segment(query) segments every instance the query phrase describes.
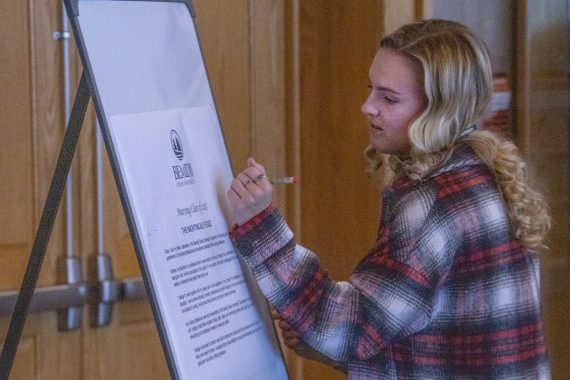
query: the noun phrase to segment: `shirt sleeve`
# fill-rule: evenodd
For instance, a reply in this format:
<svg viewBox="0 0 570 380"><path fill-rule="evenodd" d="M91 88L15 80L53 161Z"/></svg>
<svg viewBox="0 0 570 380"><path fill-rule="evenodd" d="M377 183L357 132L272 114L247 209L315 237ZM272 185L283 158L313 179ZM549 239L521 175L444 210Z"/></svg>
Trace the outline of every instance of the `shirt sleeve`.
<svg viewBox="0 0 570 380"><path fill-rule="evenodd" d="M285 320L299 332L307 344L332 359L338 361L367 360L388 349L392 341L407 336L424 328L429 321L432 303L438 280L444 273L426 274L426 266L433 268L436 264L416 259L421 253L446 248L449 244L438 240L442 235L423 233L427 226L431 226L429 218L429 202L420 203L420 210L414 210L418 205L413 202L404 202L404 207L391 217L393 226L399 225L408 229L404 237L388 225L381 227L376 248L361 263L348 281L333 281L321 266L317 256L306 248L296 244L291 231L273 205L246 224L231 231L230 236L252 271L265 295ZM403 242L408 235L414 235L413 239Z"/></svg>

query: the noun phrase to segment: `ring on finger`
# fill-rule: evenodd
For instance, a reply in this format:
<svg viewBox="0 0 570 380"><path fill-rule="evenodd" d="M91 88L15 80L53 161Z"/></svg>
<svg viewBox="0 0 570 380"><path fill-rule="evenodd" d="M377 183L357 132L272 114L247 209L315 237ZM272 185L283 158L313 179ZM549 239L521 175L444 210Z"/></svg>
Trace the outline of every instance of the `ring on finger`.
<svg viewBox="0 0 570 380"><path fill-rule="evenodd" d="M266 177L266 174L264 173L262 173L260 174L253 179L252 182L256 183L256 184L262 180Z"/></svg>

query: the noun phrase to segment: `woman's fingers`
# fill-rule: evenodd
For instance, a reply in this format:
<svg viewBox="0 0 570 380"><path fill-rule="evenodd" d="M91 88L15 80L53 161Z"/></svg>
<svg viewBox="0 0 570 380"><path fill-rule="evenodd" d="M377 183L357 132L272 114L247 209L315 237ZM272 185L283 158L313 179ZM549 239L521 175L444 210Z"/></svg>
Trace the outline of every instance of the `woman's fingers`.
<svg viewBox="0 0 570 380"><path fill-rule="evenodd" d="M281 329L285 331L292 330L292 328L285 320L281 319L278 323L278 325Z"/></svg>
<svg viewBox="0 0 570 380"><path fill-rule="evenodd" d="M300 336L297 334L291 331L282 331L282 335L284 344L289 348L294 350L298 347L301 342Z"/></svg>
<svg viewBox="0 0 570 380"><path fill-rule="evenodd" d="M272 306L270 310L270 311L272 319L276 321L281 320L282 318L278 312Z"/></svg>
<svg viewBox="0 0 570 380"><path fill-rule="evenodd" d="M282 318L279 314L275 309L271 309L271 315L274 320L278 321L277 325L281 329L281 333L285 346L293 350L296 350L301 342L300 335L284 320Z"/></svg>
<svg viewBox="0 0 570 380"><path fill-rule="evenodd" d="M294 330L290 329L288 330L282 330L282 333L284 338L289 340L294 339L300 339L300 335Z"/></svg>
<svg viewBox="0 0 570 380"><path fill-rule="evenodd" d="M284 343L288 348L292 349L296 349L299 344L301 340L299 333L292 328L287 322L281 319L278 323L279 328L280 328Z"/></svg>
<svg viewBox="0 0 570 380"><path fill-rule="evenodd" d="M254 158L248 158L247 163L248 167L253 167L257 168L260 172L265 173L265 169L264 169L263 165L260 164L256 162Z"/></svg>
<svg viewBox="0 0 570 380"><path fill-rule="evenodd" d="M300 341L299 339L295 339L293 340L284 340L284 342L285 346L289 348L289 349L296 350L298 347L300 343Z"/></svg>
<svg viewBox="0 0 570 380"><path fill-rule="evenodd" d="M259 164L252 159L248 159L248 167L242 172L235 177L231 184L227 194L235 218L235 222L240 226L264 210L271 204L273 188L266 176L263 166Z"/></svg>
<svg viewBox="0 0 570 380"><path fill-rule="evenodd" d="M277 323L278 327L282 330L292 330L292 328L279 314L276 310L272 309L271 310L271 314L273 319L277 321Z"/></svg>

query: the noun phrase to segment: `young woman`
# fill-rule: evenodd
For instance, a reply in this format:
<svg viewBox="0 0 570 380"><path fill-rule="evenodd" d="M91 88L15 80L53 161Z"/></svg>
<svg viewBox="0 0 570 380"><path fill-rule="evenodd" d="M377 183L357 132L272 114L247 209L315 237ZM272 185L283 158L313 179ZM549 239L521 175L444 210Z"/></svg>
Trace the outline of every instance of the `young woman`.
<svg viewBox="0 0 570 380"><path fill-rule="evenodd" d="M528 185L524 163L511 142L488 131L478 130L473 126L483 114L490 98L492 81L488 54L484 43L466 28L458 23L440 20L428 20L407 25L383 39L369 71L371 93L361 109L370 122L371 144L367 151L373 173L379 169L384 155L388 156L394 179L384 190L381 222L376 243L356 268L348 281L333 281L321 266L316 255L295 242L293 234L272 203L272 188L261 165L249 158L247 168L235 178L228 193L237 225L230 233L234 243L252 270L261 288L279 315L287 344L305 356L315 358L347 372L350 379L448 379L455 378L516 379L545 379L550 377L540 306L535 254L543 247L542 242L551 222L542 196Z"/></svg>

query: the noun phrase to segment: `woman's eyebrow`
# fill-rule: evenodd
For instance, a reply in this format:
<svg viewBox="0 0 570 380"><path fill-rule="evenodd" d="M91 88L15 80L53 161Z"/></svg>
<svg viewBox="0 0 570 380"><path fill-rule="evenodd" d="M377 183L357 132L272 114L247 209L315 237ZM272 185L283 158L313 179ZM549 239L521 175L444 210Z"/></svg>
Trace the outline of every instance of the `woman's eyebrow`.
<svg viewBox="0 0 570 380"><path fill-rule="evenodd" d="M403 94L391 88L382 86L378 86L380 87L374 87L379 90L384 91L390 92L398 95L402 95Z"/></svg>
<svg viewBox="0 0 570 380"><path fill-rule="evenodd" d="M384 91L390 92L398 95L402 95L403 94L389 87L381 86L373 86L372 81L369 76L368 81L369 85L375 89L379 90Z"/></svg>

